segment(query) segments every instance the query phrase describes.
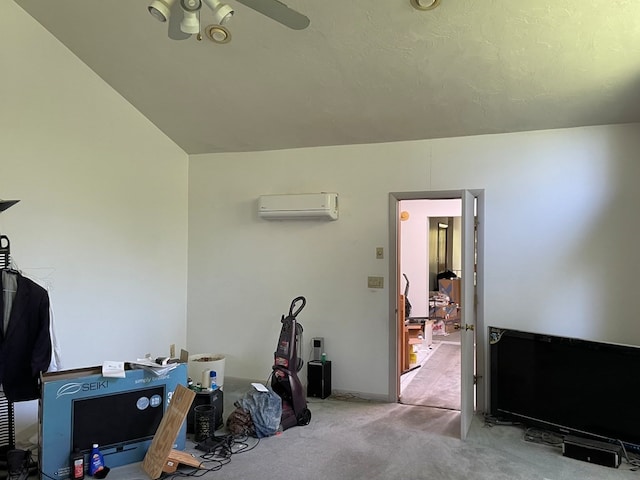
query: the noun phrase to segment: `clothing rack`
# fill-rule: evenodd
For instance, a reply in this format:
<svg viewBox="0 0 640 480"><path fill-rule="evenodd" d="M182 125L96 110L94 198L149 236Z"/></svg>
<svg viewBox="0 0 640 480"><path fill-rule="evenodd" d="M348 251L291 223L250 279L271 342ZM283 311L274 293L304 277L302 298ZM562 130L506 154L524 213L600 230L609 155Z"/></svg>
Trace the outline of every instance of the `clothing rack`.
<svg viewBox="0 0 640 480"><path fill-rule="evenodd" d="M10 402L6 397L3 391L0 391L0 458L5 461L7 452L15 448L15 415L13 402ZM0 235L0 270L10 267L11 260L10 253L10 242L8 237L4 235ZM1 212L12 206L20 200L0 200L0 212ZM0 294L4 294L2 291Z"/></svg>
<svg viewBox="0 0 640 480"><path fill-rule="evenodd" d="M0 269L5 268L9 268L10 262L10 243L8 238L4 235L0 235ZM2 212L19 202L19 200L0 200L0 212Z"/></svg>
<svg viewBox="0 0 640 480"><path fill-rule="evenodd" d="M8 400L4 394L4 392L0 392L0 457L3 461L6 457L6 452L15 448L15 428L14 407L13 403Z"/></svg>
<svg viewBox="0 0 640 480"><path fill-rule="evenodd" d="M6 452L15 448L15 429L14 406L6 397L3 391L0 391L0 457L4 459L6 455ZM9 268L10 262L10 243L8 237L0 234L0 269ZM5 292L0 292L2 295Z"/></svg>

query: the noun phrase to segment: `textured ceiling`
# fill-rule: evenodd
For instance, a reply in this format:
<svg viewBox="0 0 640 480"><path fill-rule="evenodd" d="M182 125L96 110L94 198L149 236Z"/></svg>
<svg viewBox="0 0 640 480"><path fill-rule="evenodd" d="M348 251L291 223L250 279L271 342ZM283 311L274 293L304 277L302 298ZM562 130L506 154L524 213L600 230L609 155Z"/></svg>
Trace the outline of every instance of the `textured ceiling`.
<svg viewBox="0 0 640 480"><path fill-rule="evenodd" d="M146 9L151 0L15 0L19 5L188 153L252 151L315 146L385 142L640 121L640 0L566 0L527 2L519 0L443 0L434 10L418 11L406 0L284 0L288 6L310 18L310 27L294 31L232 0L227 1L237 12L228 25L233 41L221 46L204 39L169 40L166 25L154 20Z"/></svg>

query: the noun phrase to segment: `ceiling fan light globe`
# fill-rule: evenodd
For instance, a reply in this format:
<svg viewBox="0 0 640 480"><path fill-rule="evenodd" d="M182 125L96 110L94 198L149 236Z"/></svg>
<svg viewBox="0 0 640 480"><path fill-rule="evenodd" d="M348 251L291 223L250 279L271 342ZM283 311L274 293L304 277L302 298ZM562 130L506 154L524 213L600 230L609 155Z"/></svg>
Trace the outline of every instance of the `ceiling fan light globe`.
<svg viewBox="0 0 640 480"><path fill-rule="evenodd" d="M234 9L230 6L221 2L220 0L202 0L213 12L214 20L218 25L222 25L228 21L234 13Z"/></svg>
<svg viewBox="0 0 640 480"><path fill-rule="evenodd" d="M149 6L148 5L148 10L151 15L159 21L165 22L169 19L171 11L171 7L175 2L175 0L153 0Z"/></svg>
<svg viewBox="0 0 640 480"><path fill-rule="evenodd" d="M415 8L422 11L429 10L436 8L440 3L440 0L410 0L411 5Z"/></svg>
<svg viewBox="0 0 640 480"><path fill-rule="evenodd" d="M200 27L198 16L195 12L189 12L185 11L183 19L180 24L180 30L185 33L190 34L195 34L199 33Z"/></svg>
<svg viewBox="0 0 640 480"><path fill-rule="evenodd" d="M227 4L220 4L218 8L213 12L215 22L220 25L223 25L228 22L235 13L232 7Z"/></svg>
<svg viewBox="0 0 640 480"><path fill-rule="evenodd" d="M209 25L205 31L208 38L213 42L219 44L225 44L231 42L231 35L229 31L226 27L219 25Z"/></svg>
<svg viewBox="0 0 640 480"><path fill-rule="evenodd" d="M213 31L212 34L212 36L216 42L222 42L226 40L227 39L227 35L224 32L220 31Z"/></svg>
<svg viewBox="0 0 640 480"><path fill-rule="evenodd" d="M168 18L168 15L166 15L160 10L152 6L149 6L148 9L150 14L159 21L164 22L166 22Z"/></svg>

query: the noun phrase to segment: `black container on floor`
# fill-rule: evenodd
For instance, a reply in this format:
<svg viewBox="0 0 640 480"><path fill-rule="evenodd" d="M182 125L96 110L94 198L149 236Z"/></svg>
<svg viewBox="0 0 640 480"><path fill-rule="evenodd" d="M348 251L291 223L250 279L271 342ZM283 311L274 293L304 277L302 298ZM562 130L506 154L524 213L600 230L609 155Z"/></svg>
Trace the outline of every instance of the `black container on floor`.
<svg viewBox="0 0 640 480"><path fill-rule="evenodd" d="M218 388L217 390L211 391L196 392L196 395L189 410L186 421L187 431L188 434L195 434L194 423L194 411L197 406L202 405L213 405L215 408L214 419L215 417L215 429L218 429L222 427L223 423L222 414L223 416L223 392Z"/></svg>
<svg viewBox="0 0 640 480"><path fill-rule="evenodd" d="M308 382L307 389L307 397L313 397L325 399L331 394L331 361L326 361L323 363L320 361L311 361L307 363L307 378Z"/></svg>
<svg viewBox="0 0 640 480"><path fill-rule="evenodd" d="M200 405L195 407L194 412L194 442L200 442L214 435L215 431L215 407L212 405Z"/></svg>

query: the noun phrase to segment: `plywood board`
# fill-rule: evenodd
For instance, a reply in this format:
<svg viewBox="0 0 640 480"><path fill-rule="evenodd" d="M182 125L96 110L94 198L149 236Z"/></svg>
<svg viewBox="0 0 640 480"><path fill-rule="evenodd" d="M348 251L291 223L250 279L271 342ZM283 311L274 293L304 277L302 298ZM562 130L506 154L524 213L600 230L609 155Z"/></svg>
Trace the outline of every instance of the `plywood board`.
<svg viewBox="0 0 640 480"><path fill-rule="evenodd" d="M162 474L164 468L172 450L173 444L184 421L195 397L195 392L181 385L177 385L171 400L142 463L142 467L152 480L159 478Z"/></svg>
<svg viewBox="0 0 640 480"><path fill-rule="evenodd" d="M188 453L173 449L169 452L169 456L165 462L165 466L163 468L163 472L167 473L171 473L175 472L180 464L182 464L197 468L202 468L202 463L192 455Z"/></svg>

